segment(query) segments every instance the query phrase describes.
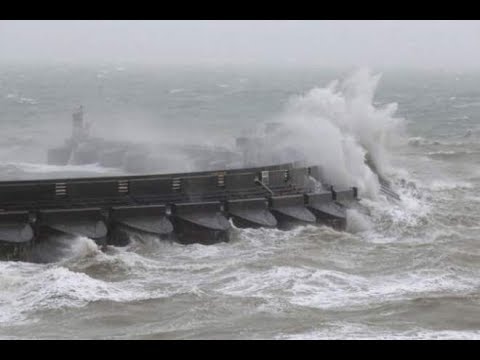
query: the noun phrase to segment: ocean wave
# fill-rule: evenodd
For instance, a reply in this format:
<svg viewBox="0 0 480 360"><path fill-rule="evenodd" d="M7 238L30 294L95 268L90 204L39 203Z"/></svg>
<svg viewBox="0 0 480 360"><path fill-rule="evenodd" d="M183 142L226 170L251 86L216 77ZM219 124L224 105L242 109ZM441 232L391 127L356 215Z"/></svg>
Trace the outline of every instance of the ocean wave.
<svg viewBox="0 0 480 360"><path fill-rule="evenodd" d="M450 118L450 120L467 120L471 118L467 115L462 115L460 116L455 116Z"/></svg>
<svg viewBox="0 0 480 360"><path fill-rule="evenodd" d="M279 249L278 241L287 241L301 231L282 232L283 236L276 236L281 230L263 231L274 244L261 248L260 244L251 248L252 242L244 244L240 241L212 246L197 244L186 246L166 241L148 245L149 256L140 252L137 243L124 248L109 247L106 252L101 252L92 240L85 238L61 241L62 248L55 263L45 264L0 262L0 283L5 291L0 294L0 323L7 323L29 321L36 312L55 309L84 307L90 303L98 301L128 302L169 297L183 293L196 294L218 284L217 279L221 282L225 280L222 275L229 277L244 263L255 263L272 252L272 248ZM249 238L254 242L263 241L248 231L240 235ZM152 252L152 246L157 248ZM259 230L256 235L263 232Z"/></svg>
<svg viewBox="0 0 480 360"><path fill-rule="evenodd" d="M403 177L392 176L391 188L400 196L400 200L393 202L387 197L380 197L377 199L361 199L360 204L367 209L367 213L363 216L368 225L365 228L366 232L357 234L366 241L374 243L384 243L397 242L407 240L416 235L431 222L432 210L432 206L425 196L425 189L421 186L413 179L408 181ZM430 241L426 237L423 241Z"/></svg>
<svg viewBox="0 0 480 360"><path fill-rule="evenodd" d="M452 180L435 180L427 187L432 191L441 191L459 189L470 189L474 187L472 183L464 181Z"/></svg>
<svg viewBox="0 0 480 360"><path fill-rule="evenodd" d="M441 148L455 148L472 145L476 142L469 142L466 140L457 141L453 140L440 140L430 139L419 136L415 137L409 137L407 144L414 147ZM464 138L469 138L473 134L474 134L471 130L467 130L463 137ZM440 152L444 151L448 152L453 150L439 150L437 151L431 151L430 153Z"/></svg>
<svg viewBox="0 0 480 360"><path fill-rule="evenodd" d="M435 159L442 160L451 160L472 156L474 156L480 153L479 151L465 150L440 150L438 151L432 151L427 153L427 157L428 156Z"/></svg>
<svg viewBox="0 0 480 360"><path fill-rule="evenodd" d="M82 272L82 262L88 262L91 270L98 270L99 266L108 262L116 262L116 265L108 269L110 271L118 270L118 266L125 266L125 260L119 260L118 256L111 256L96 250L90 245L85 246L85 239L76 240L78 249L68 254L62 261L46 265L34 264L27 266L21 263L0 262L0 283L5 291L0 294L0 323L20 323L31 320L37 311L55 310L71 308L80 308L97 301L109 301L122 303L167 297L180 292L185 289L167 285L148 288L143 280L136 278L127 271L123 273L123 280L116 278L111 279L103 274L102 278L93 276L95 273ZM130 264L129 270L136 268L134 264ZM128 258L132 258L131 253ZM142 262L147 261L142 258Z"/></svg>
<svg viewBox="0 0 480 360"><path fill-rule="evenodd" d="M22 96L16 93L10 93L5 96L6 99L10 99L14 101L19 104L22 104L35 105L39 104L39 101L35 99L27 97Z"/></svg>
<svg viewBox="0 0 480 360"><path fill-rule="evenodd" d="M415 137L412 137L408 139L408 143L409 145L418 147L419 146L423 146L442 145L446 145L441 142L437 140L426 139L426 138L419 136Z"/></svg>
<svg viewBox="0 0 480 360"><path fill-rule="evenodd" d="M475 274L460 274L456 268L446 267L440 259L435 267L413 266L408 255L405 260L407 267L401 268L383 256L384 266L389 271L357 271L364 261L373 261L375 244L362 243L362 237L321 226L308 225L285 231L274 229L234 229L232 242L208 246L197 244L186 246L152 237L143 238L123 248L110 247L103 253L90 238L78 238L67 244L69 248L57 262L50 264L35 264L0 262L0 284L4 290L0 295L0 324L28 324L41 312L51 310L81 308L98 301L126 303L157 299L174 299L184 293L206 302L210 297L221 298L258 299L256 311L264 313L291 311L288 309L319 309L326 310L365 309L395 302L411 301L420 297L434 297L438 294L468 294L475 290L478 283ZM202 322L196 322L196 327L202 326ZM421 257L415 261L423 261Z"/></svg>
<svg viewBox="0 0 480 360"><path fill-rule="evenodd" d="M397 104L391 103L381 107L376 107L373 100L381 75L373 75L366 69L361 69L342 81L333 81L327 86L314 88L304 94L290 98L283 113L277 119L278 127L264 136L262 140L263 146L252 153L253 162L261 159L265 162L288 162L303 159L307 162L321 166L324 181L341 187L356 186L364 197L377 197L380 189L378 178L365 162L366 155L381 175L390 168L390 151L392 146L399 144L402 137L404 120L395 116Z"/></svg>
<svg viewBox="0 0 480 360"><path fill-rule="evenodd" d="M390 275L375 275L371 276L359 275L347 272L303 266L299 267L289 266L277 266L258 271L253 271L246 269L237 272L236 277L216 291L232 296L260 297L266 299L275 299L279 297L295 305L312 308L331 309L359 309L395 301L404 301L414 299L420 296L434 295L439 293L457 295L461 293L468 293L476 289L476 279L461 278L449 271L432 270L427 271L421 270L405 273L397 273Z"/></svg>
<svg viewBox="0 0 480 360"><path fill-rule="evenodd" d="M186 90L182 88L175 88L173 89L172 89L168 91L170 94L174 94L183 92Z"/></svg>
<svg viewBox="0 0 480 360"><path fill-rule="evenodd" d="M468 102L461 104L452 105L452 107L457 108L463 109L473 107L478 107L480 106L480 102L476 101L472 102Z"/></svg>
<svg viewBox="0 0 480 360"><path fill-rule="evenodd" d="M480 339L480 331L476 330L439 330L424 328L416 326L410 326L408 330L392 330L384 326L378 325L369 325L360 323L335 321L325 324L324 329L314 330L292 334L285 334L277 335L275 338L279 340L300 340L335 339L358 339L405 340L411 339L426 340L450 340L454 339L463 340L476 340Z"/></svg>

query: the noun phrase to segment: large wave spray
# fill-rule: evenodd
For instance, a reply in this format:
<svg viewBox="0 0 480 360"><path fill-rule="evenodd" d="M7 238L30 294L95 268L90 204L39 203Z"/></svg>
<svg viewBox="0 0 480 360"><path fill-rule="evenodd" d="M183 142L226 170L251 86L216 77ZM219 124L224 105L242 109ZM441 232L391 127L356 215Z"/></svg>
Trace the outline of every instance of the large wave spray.
<svg viewBox="0 0 480 360"><path fill-rule="evenodd" d="M394 117L398 104L391 103L379 108L374 106L373 102L380 75L372 75L368 69L360 69L341 82L334 81L324 88L316 87L304 94L290 99L283 114L277 119L281 126L265 136L262 158L269 156L286 161L302 158L310 164L317 164L321 166L325 181L340 186L357 186L364 196L377 197L379 186L378 177L365 162L367 157L378 174L385 176L390 171L389 150L392 145L398 144L403 132L403 119Z"/></svg>

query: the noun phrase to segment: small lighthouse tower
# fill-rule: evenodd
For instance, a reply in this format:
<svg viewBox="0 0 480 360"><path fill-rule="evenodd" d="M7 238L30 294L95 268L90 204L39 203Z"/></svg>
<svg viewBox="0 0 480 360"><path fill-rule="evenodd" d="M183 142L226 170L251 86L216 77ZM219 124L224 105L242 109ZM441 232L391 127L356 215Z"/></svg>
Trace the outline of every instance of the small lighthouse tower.
<svg viewBox="0 0 480 360"><path fill-rule="evenodd" d="M85 139L88 135L88 126L84 123L83 116L83 105L81 105L72 115L73 122L72 131L72 138L75 142L79 142Z"/></svg>

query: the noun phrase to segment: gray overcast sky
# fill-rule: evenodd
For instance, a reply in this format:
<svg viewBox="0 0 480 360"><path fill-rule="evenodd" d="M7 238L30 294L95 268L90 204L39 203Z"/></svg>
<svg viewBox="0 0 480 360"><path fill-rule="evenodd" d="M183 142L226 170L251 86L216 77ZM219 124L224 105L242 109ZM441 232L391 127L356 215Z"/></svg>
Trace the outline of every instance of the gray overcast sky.
<svg viewBox="0 0 480 360"><path fill-rule="evenodd" d="M480 68L480 21L363 21L0 21L0 61L45 62L95 62L102 61L118 63L137 62L156 64L172 63L191 64L203 63L222 64L262 64L277 65L292 64L320 66L386 66L450 68Z"/></svg>

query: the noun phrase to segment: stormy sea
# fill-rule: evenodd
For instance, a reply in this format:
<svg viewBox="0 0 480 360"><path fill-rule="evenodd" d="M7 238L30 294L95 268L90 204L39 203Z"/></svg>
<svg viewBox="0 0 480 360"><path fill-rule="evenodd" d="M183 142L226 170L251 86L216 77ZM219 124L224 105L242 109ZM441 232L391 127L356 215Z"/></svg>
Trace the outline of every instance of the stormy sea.
<svg viewBox="0 0 480 360"><path fill-rule="evenodd" d="M146 236L133 238L129 246L101 249L90 239L58 240L54 258L46 263L0 261L0 339L450 339L480 339L480 141L480 73L447 71L242 67L137 66L124 64L26 66L0 65L0 180L123 174L126 170L98 165L47 165L47 149L61 145L71 132L71 112L82 104L92 132L105 138L141 142L232 147L236 138L267 122L281 122L288 131L271 144L272 152L291 149L304 155L310 163L320 164L329 180L358 187L361 209L348 210L346 232L323 226L300 226L288 231L273 229L233 229L230 242L213 245L183 245ZM378 180L364 162L367 151L402 200L392 202L379 192ZM192 171L190 161L176 157L174 147L162 155L170 160L164 171Z"/></svg>

